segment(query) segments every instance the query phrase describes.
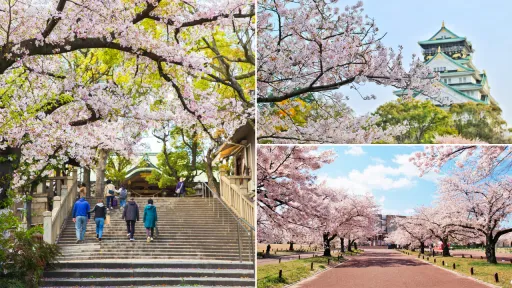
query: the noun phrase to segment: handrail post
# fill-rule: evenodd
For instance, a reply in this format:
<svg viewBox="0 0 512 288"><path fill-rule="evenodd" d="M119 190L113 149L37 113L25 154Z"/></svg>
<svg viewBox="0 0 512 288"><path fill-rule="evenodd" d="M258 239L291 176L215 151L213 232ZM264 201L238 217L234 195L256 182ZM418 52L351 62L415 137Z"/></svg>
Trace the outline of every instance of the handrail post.
<svg viewBox="0 0 512 288"><path fill-rule="evenodd" d="M241 245L240 228L240 223L238 222L236 222L237 228L238 243L239 257L240 262L242 262L241 249Z"/></svg>

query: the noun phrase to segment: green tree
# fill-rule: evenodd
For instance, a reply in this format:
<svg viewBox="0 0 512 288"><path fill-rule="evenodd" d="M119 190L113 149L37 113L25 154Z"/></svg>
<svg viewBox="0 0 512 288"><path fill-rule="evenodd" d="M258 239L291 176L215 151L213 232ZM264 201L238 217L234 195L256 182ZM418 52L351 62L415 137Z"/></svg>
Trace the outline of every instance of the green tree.
<svg viewBox="0 0 512 288"><path fill-rule="evenodd" d="M203 140L200 133L196 131L188 131L182 128L174 126L166 125L159 130L154 132L155 137L162 141L162 152L157 155L157 167L161 171L153 170L147 181L152 184L157 184L161 188L171 187L175 186L181 177L185 178L185 185L191 182L197 176L206 171L206 165L203 158L204 153Z"/></svg>
<svg viewBox="0 0 512 288"><path fill-rule="evenodd" d="M451 106L449 111L452 115L454 123L454 127L461 136L468 139L478 139L490 143L502 144L505 143L510 143L510 139L505 139L504 134L507 129L507 123L501 117L502 110L497 105L493 104L488 105L479 103L467 102L465 103L455 104Z"/></svg>
<svg viewBox="0 0 512 288"><path fill-rule="evenodd" d="M105 174L108 180L112 180L119 187L121 183L126 177L128 169L132 164L130 159L120 155L117 153L115 153L108 156Z"/></svg>
<svg viewBox="0 0 512 288"><path fill-rule="evenodd" d="M452 135L456 134L456 130L452 126L453 124L449 113L436 106L429 101L409 100L400 99L396 101L386 103L377 108L374 114L380 117L377 125L385 130L395 126L403 125L407 128L402 134L395 136L395 141L400 144L409 143L432 143L436 135Z"/></svg>

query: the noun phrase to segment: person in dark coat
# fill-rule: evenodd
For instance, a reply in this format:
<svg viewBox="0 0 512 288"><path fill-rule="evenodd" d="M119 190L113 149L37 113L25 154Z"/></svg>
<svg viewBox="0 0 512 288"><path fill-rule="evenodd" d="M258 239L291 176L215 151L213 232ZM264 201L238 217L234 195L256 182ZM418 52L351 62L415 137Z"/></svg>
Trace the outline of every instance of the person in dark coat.
<svg viewBox="0 0 512 288"><path fill-rule="evenodd" d="M177 184L176 187L176 191L177 197L185 197L185 192L184 178L180 178L180 180Z"/></svg>
<svg viewBox="0 0 512 288"><path fill-rule="evenodd" d="M128 232L127 236L130 237L130 241L134 241L135 225L136 221L139 221L139 210L138 206L134 200L134 198L131 198L130 200L123 211L123 216L122 218L126 220L127 226L127 232Z"/></svg>
<svg viewBox="0 0 512 288"><path fill-rule="evenodd" d="M148 203L144 209L143 218L144 225L146 229L147 241L148 242L153 241L154 231L155 226L156 228L157 216L157 210L155 206L153 205L153 201L152 199L148 199Z"/></svg>
<svg viewBox="0 0 512 288"><path fill-rule="evenodd" d="M100 243L102 241L103 231L104 226L107 213L107 209L105 205L104 204L102 199L99 199L93 210L90 211L90 213L94 212L94 218L96 225L96 237Z"/></svg>

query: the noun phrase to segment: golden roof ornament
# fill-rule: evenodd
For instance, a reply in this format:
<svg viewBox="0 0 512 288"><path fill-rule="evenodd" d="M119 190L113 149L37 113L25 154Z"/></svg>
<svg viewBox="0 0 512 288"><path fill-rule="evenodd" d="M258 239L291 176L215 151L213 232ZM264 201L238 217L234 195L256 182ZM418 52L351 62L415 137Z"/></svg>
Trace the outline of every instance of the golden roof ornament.
<svg viewBox="0 0 512 288"><path fill-rule="evenodd" d="M441 52L441 48L442 47L438 46L438 51L436 52L440 53Z"/></svg>
<svg viewBox="0 0 512 288"><path fill-rule="evenodd" d="M443 19L442 24L443 29L445 27L445 23Z"/></svg>

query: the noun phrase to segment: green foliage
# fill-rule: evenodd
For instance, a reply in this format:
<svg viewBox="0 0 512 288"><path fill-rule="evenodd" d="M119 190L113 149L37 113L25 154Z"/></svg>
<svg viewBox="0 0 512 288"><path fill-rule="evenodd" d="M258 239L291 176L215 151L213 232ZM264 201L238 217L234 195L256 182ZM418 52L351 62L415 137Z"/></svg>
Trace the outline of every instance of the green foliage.
<svg viewBox="0 0 512 288"><path fill-rule="evenodd" d="M111 180L118 185L124 180L127 174L128 168L132 165L131 160L116 153L108 156L105 173L107 179Z"/></svg>
<svg viewBox="0 0 512 288"><path fill-rule="evenodd" d="M257 288L270 287L282 287L294 283L311 276L327 267L328 259L330 259L330 266L338 265L338 257L328 257L319 256L298 260L288 261L277 264L269 264L256 267L258 268L257 275L258 275L257 284ZM279 270L282 270L282 278L279 278ZM311 271L311 263L313 263L313 271ZM342 257L340 260L345 261Z"/></svg>
<svg viewBox="0 0 512 288"><path fill-rule="evenodd" d="M174 187L178 182L180 177L184 177L186 183L192 181L194 177L206 171L206 164L204 160L200 158L204 154L204 150L199 133L186 131L178 127L173 127L170 132L160 139L164 141L162 152L157 155L157 166L161 172L153 170L151 175L145 179L151 184L157 184L161 188Z"/></svg>
<svg viewBox="0 0 512 288"><path fill-rule="evenodd" d="M39 280L45 268L50 266L60 254L58 245L52 244L48 244L42 240L42 234L43 232L41 227L35 227L28 230L19 229L19 222L12 212L8 212L0 214L0 230L5 234L0 237L0 265L4 274L0 274L0 285L13 285L8 287L38 287Z"/></svg>
<svg viewBox="0 0 512 288"><path fill-rule="evenodd" d="M426 144L433 143L435 136L452 135L457 133L452 127L452 121L449 113L436 106L429 101L409 100L400 99L397 101L389 102L381 105L373 115L377 115L381 118L376 124L385 130L395 126L405 125L407 129L404 133L395 137L395 141L400 144L409 143L422 143Z"/></svg>
<svg viewBox="0 0 512 288"><path fill-rule="evenodd" d="M488 105L479 103L467 102L465 103L455 104L451 106L449 111L453 115L454 123L454 127L461 136L468 139L478 139L490 143L501 144L506 143L510 143L510 139L506 139L502 136L508 126L501 116L502 110L494 104Z"/></svg>

